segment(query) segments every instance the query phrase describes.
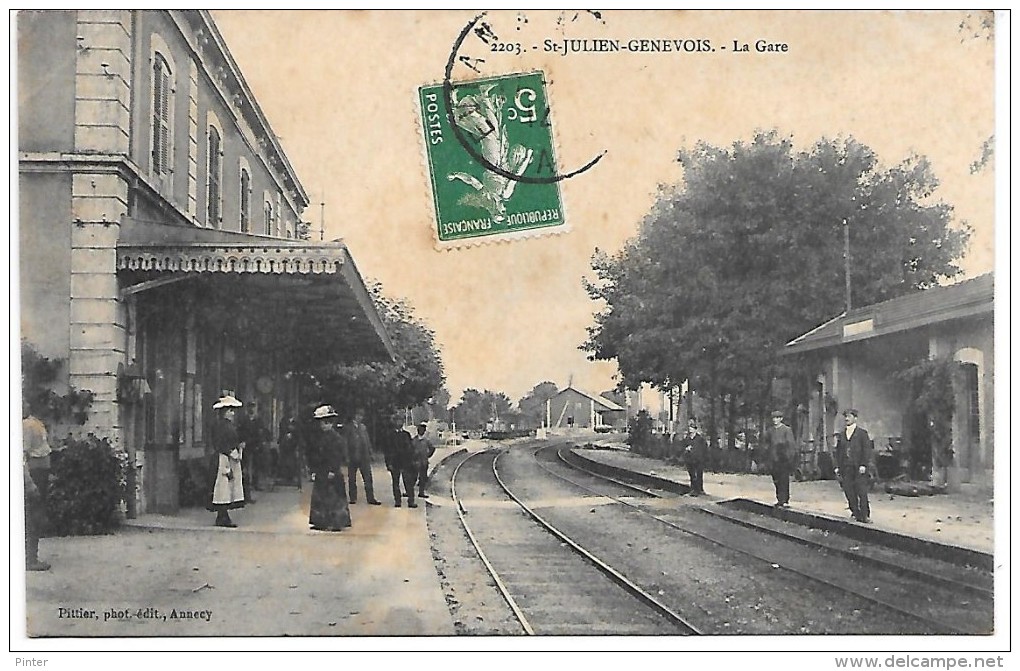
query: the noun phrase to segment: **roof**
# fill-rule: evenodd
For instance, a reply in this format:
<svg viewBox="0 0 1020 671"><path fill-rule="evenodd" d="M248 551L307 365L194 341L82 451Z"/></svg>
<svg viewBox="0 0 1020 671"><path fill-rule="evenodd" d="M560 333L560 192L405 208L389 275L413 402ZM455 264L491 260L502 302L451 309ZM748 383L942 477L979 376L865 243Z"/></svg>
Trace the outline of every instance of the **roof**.
<svg viewBox="0 0 1020 671"><path fill-rule="evenodd" d="M994 300L994 273L987 274L951 285L932 288L845 312L787 343L780 353L786 355L831 347L851 342L873 338L957 319L992 313Z"/></svg>
<svg viewBox="0 0 1020 671"><path fill-rule="evenodd" d="M302 328L329 342L340 339L336 346L345 345L352 352L360 351L390 358L395 356L393 344L371 296L346 246L342 242L314 243L298 240L261 238L181 227L161 226L158 240L146 241L136 234L125 236L117 246L117 270L126 280L122 291L127 295L140 293L184 280L200 284L210 297L218 295L243 300L256 311L297 320Z"/></svg>
<svg viewBox="0 0 1020 671"><path fill-rule="evenodd" d="M612 411L624 411L625 409L617 404L607 399L576 388L571 385L559 391L552 399L568 391L572 391L601 405L603 410Z"/></svg>
<svg viewBox="0 0 1020 671"><path fill-rule="evenodd" d="M340 273L345 265L351 262L346 246L336 243L296 246L267 242L262 244L212 242L124 244L118 246L118 270L156 271L163 272L247 273L303 275Z"/></svg>
<svg viewBox="0 0 1020 671"><path fill-rule="evenodd" d="M281 145L277 136L272 129L267 118L250 88L211 15L210 10L191 10L196 12L209 30L210 34L223 56L243 95L249 103L256 125L261 127L264 132L260 137L266 139L276 155L281 161L283 174L290 179L298 196L302 199L305 206L309 203L310 199ZM242 107L242 113L248 110Z"/></svg>

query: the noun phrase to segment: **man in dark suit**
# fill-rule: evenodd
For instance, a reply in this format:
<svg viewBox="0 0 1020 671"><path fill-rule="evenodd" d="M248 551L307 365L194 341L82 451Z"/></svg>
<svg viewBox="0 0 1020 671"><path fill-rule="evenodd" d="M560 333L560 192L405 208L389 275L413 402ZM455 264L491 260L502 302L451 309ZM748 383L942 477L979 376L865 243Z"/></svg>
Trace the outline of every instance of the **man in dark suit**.
<svg viewBox="0 0 1020 671"><path fill-rule="evenodd" d="M424 499L428 498L425 489L428 480L429 458L435 453L435 447L431 441L427 436L427 422L421 422L418 426L416 435L412 437L412 451L417 474L418 497Z"/></svg>
<svg viewBox="0 0 1020 671"><path fill-rule="evenodd" d="M352 421L344 426L342 434L347 442L349 451L348 484L349 504L357 504L357 474L360 470L364 484L367 502L372 505L382 505L376 498L374 492L374 485L371 465L372 457L372 450L370 438L366 427L363 422L364 412L360 408L355 411Z"/></svg>
<svg viewBox="0 0 1020 671"><path fill-rule="evenodd" d="M383 434L383 444L386 467L390 474L395 508L402 506L401 481L405 492L404 497L408 498L408 507L413 508L418 507L415 501L415 488L418 472L414 457L414 450L410 434L402 428L399 419L393 418L388 429Z"/></svg>
<svg viewBox="0 0 1020 671"><path fill-rule="evenodd" d="M863 523L871 523L868 495L871 479L869 472L873 448L872 440L866 431L857 425L858 411L852 408L844 411L846 428L838 434L836 451L837 465L836 473L840 480L852 514L855 519Z"/></svg>
<svg viewBox="0 0 1020 671"><path fill-rule="evenodd" d="M799 456L795 439L790 427L783 423L784 416L782 412L777 410L772 413L773 426L769 428L765 435L765 445L770 472L774 483L777 500L776 507L788 507L790 495L790 475L795 470L798 456Z"/></svg>
<svg viewBox="0 0 1020 671"><path fill-rule="evenodd" d="M704 496L703 482L704 466L708 456L708 448L706 440L700 433L696 421L692 419L689 422L687 435L681 443L685 464L689 474L690 482L690 496Z"/></svg>

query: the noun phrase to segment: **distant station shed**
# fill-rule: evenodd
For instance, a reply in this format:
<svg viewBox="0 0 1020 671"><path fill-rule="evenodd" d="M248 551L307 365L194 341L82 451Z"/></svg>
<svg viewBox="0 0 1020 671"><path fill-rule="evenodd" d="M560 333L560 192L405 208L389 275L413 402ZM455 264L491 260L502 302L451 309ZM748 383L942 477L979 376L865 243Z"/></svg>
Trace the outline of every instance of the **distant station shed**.
<svg viewBox="0 0 1020 671"><path fill-rule="evenodd" d="M546 407L546 425L551 428L576 428L591 429L606 426L618 426L626 422L626 409L603 397L580 390L572 386L569 386L547 400Z"/></svg>

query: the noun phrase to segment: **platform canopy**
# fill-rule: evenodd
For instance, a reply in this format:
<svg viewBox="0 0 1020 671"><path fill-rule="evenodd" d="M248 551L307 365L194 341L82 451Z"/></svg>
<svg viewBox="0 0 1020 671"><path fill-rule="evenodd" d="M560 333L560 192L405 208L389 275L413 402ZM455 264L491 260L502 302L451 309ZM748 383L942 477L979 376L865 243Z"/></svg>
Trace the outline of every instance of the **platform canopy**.
<svg viewBox="0 0 1020 671"><path fill-rule="evenodd" d="M173 304L175 309L195 310L205 325L250 336L251 344L261 350L285 353L293 366L304 366L326 363L392 359L395 352L382 320L346 246L341 242L312 243L298 240L256 239L246 236L240 240L168 240L137 242L126 239L117 248L117 272L122 296L151 302Z"/></svg>

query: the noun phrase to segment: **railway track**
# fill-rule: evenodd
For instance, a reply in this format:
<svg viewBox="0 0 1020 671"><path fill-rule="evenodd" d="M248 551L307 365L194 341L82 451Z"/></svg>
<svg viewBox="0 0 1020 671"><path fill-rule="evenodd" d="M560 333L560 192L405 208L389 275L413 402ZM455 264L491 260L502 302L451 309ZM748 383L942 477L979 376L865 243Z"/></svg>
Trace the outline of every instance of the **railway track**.
<svg viewBox="0 0 1020 671"><path fill-rule="evenodd" d="M525 633L535 635L684 635L702 633L681 614L665 604L551 524L514 494L499 473L498 461L504 450L488 450L465 456L457 465L451 478L450 492L463 528L480 559Z"/></svg>
<svg viewBox="0 0 1020 671"><path fill-rule="evenodd" d="M583 475L603 484L597 488L550 468L549 460L539 459L539 453L555 451L558 462L576 470L580 466L567 455L567 450L552 446L544 446L532 451L537 464L547 473L587 493L610 498L622 508L652 520L675 532L741 555L761 564L829 589L847 593L876 607L915 621L923 633L952 634L986 634L992 631L992 596L990 576L985 575L983 581L975 580L980 574L958 567L941 566L939 571L922 569L906 564L911 560L887 549L868 548L862 552L859 544L851 548L840 547L837 538L822 543L805 534L753 519L754 515L732 511L714 511L702 506L686 506L687 514L682 518L674 514L676 506L666 514L651 511L647 505L638 505L619 494L605 493L606 486L648 498L670 500L656 491L585 469ZM915 563L939 565L935 560L913 557ZM697 520L698 515L711 519ZM826 559L819 563L818 555ZM811 553L803 552L806 545Z"/></svg>
<svg viewBox="0 0 1020 671"><path fill-rule="evenodd" d="M763 533L773 535L817 550L841 555L856 562L925 582L939 584L962 593L987 599L993 599L994 578L991 573L972 566L962 566L956 563L880 545L869 545L850 538L818 532L800 525L743 510L701 506L698 511ZM607 474L589 469L585 461L577 457L570 448L556 449L557 459L572 469L645 495L660 498L664 496L660 491L637 485Z"/></svg>

